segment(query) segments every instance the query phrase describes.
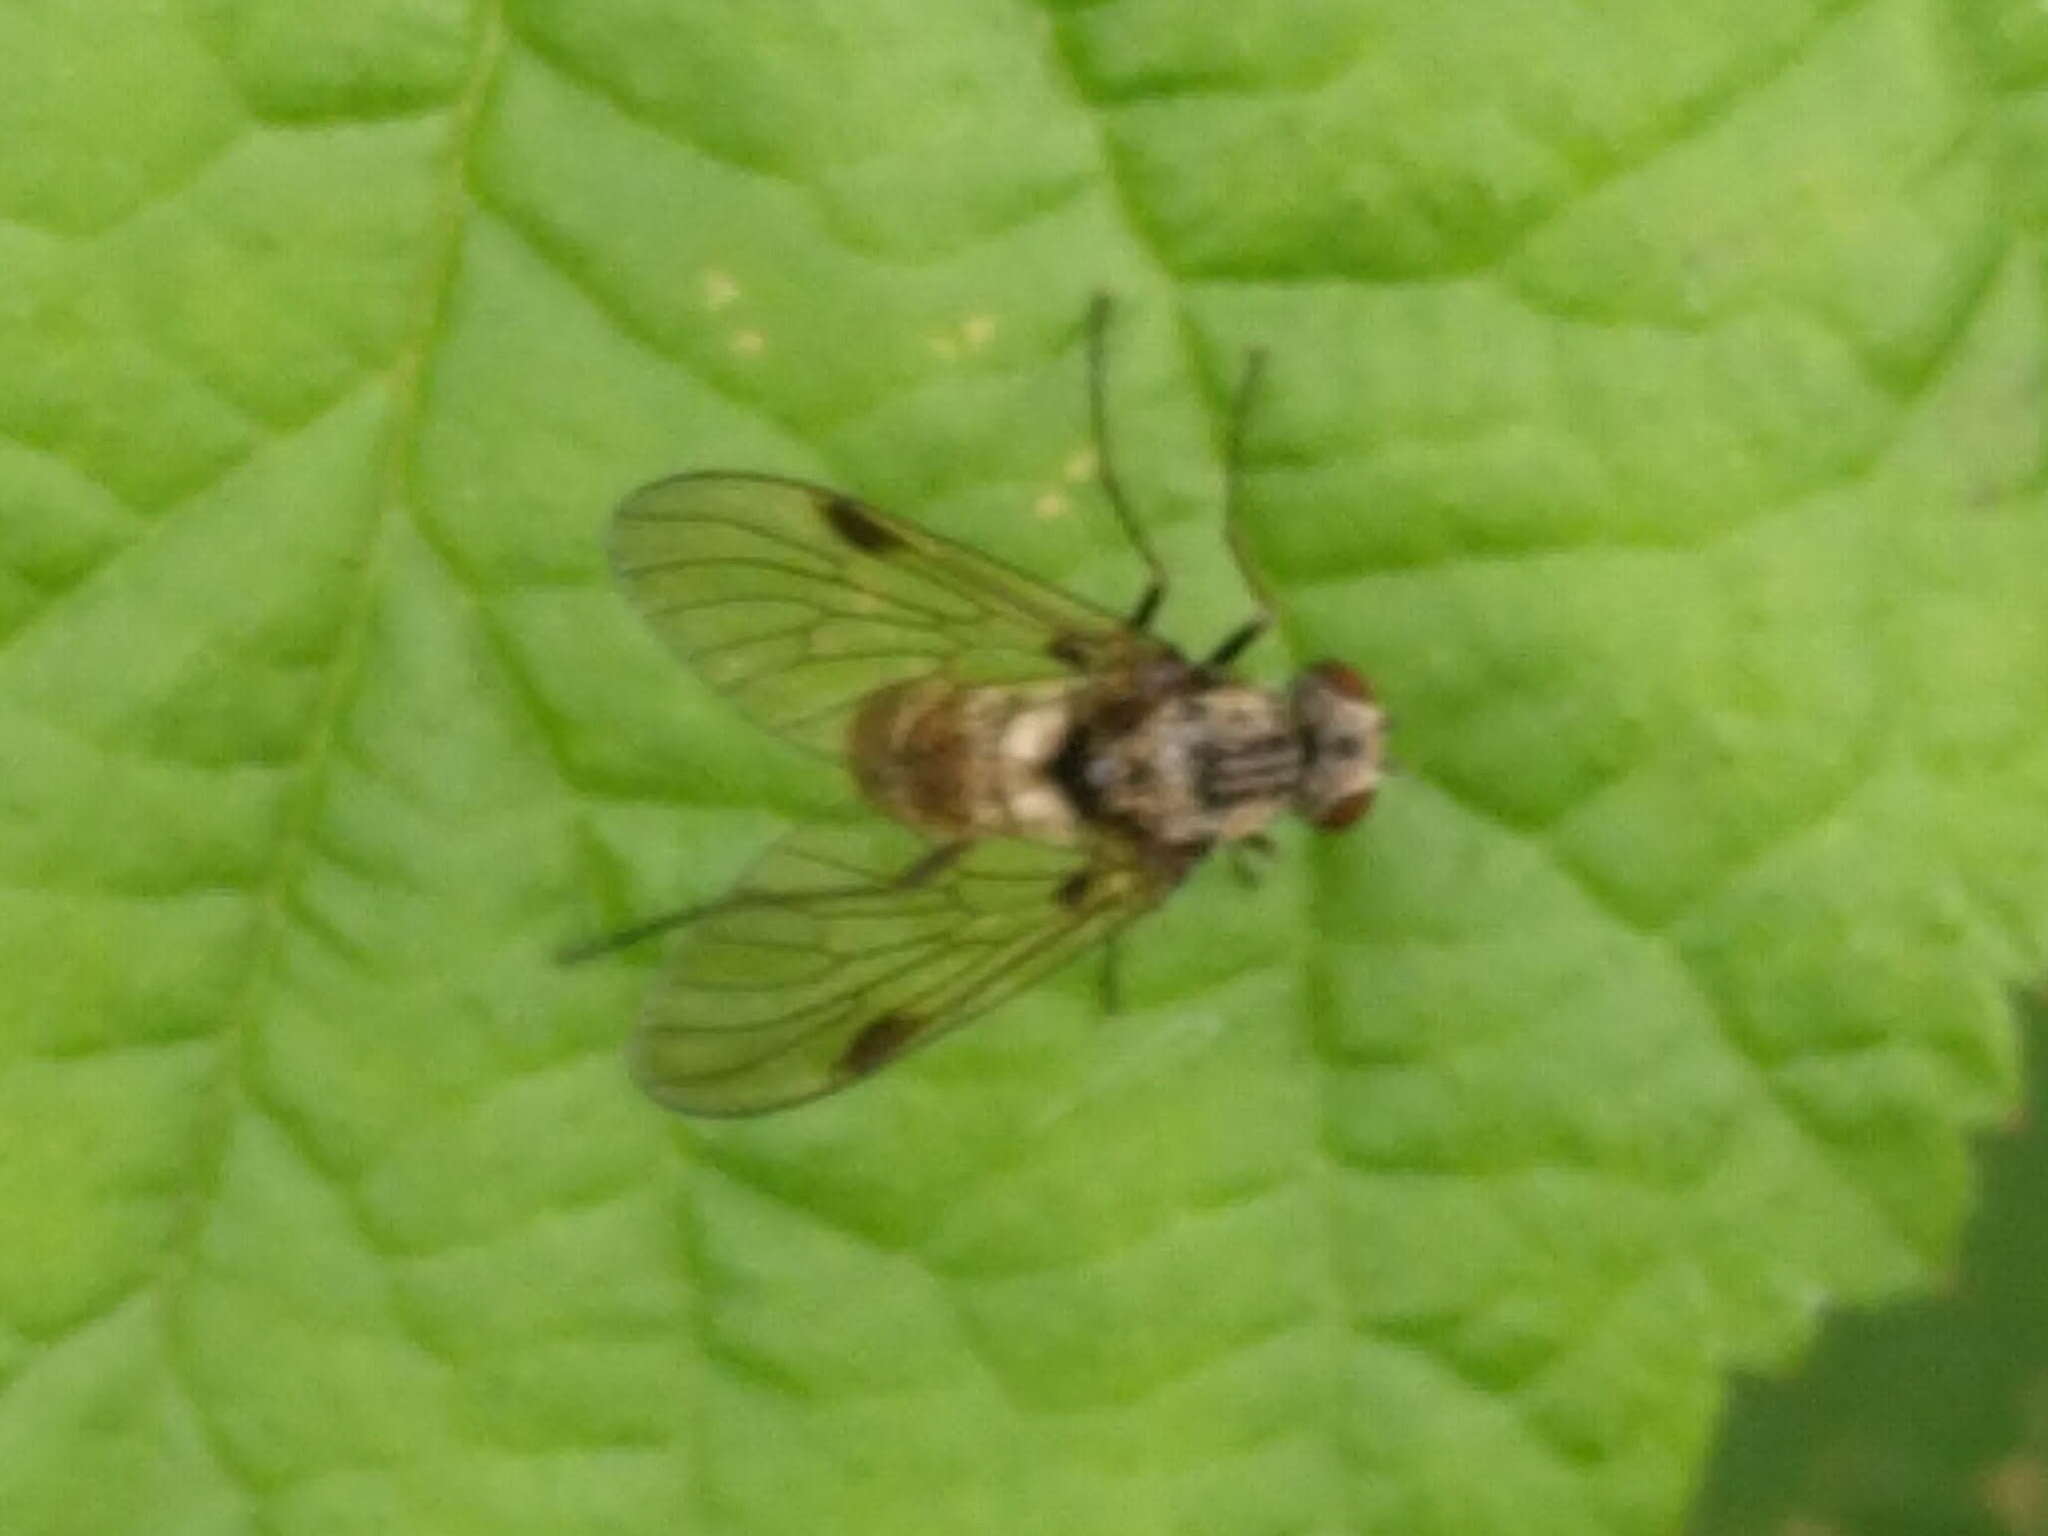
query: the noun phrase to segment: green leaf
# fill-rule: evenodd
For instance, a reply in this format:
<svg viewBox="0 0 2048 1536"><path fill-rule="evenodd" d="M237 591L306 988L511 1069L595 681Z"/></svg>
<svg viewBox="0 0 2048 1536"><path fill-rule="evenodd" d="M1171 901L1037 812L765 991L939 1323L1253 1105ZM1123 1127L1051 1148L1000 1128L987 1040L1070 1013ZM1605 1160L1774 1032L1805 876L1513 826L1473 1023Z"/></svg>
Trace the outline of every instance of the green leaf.
<svg viewBox="0 0 2048 1536"><path fill-rule="evenodd" d="M16 1533L703 1532L1655 1532L1679 1519L1730 1366L1788 1360L1825 1302L1899 1292L1945 1263L1968 1199L1968 1136L2014 1094L2009 985L2039 973L2048 932L2048 635L2041 239L2048 203L2048 13L2023 0L1672 0L1603 10L1421 0L702 6L643 0L387 0L345 7L23 1L0 23L0 1125L0 1530ZM1079 334L1091 291L1121 296L1112 390L1122 467L1177 574L1166 629L1200 646L1247 611L1219 533L1221 410L1246 347L1272 358L1249 449L1249 537L1286 612L1262 676L1323 652L1356 660L1393 706L1406 775L1347 839L1295 837L1256 893L1211 871L1132 938L1118 1018L1075 972L857 1091L760 1123L704 1127L661 1116L619 1065L647 961L557 968L562 941L721 889L785 825L845 811L841 777L763 738L673 664L606 582L598 531L628 487L680 468L756 468L832 482L1114 605L1139 576L1086 476Z"/></svg>

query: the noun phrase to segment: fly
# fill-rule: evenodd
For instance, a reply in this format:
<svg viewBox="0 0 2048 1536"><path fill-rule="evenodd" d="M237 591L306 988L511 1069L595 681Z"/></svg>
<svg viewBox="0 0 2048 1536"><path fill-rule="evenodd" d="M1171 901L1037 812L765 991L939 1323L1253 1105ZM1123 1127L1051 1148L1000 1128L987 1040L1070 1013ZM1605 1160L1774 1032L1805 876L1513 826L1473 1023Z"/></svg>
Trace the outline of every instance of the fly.
<svg viewBox="0 0 2048 1536"><path fill-rule="evenodd" d="M657 634L703 678L766 728L843 762L877 817L866 827L812 827L786 836L720 901L659 915L571 952L583 959L666 933L671 936L630 1048L637 1076L656 1100L687 1113L741 1116L797 1104L860 1081L1112 936L1162 902L1217 847L1264 848L1264 828L1287 811L1334 832L1369 810L1382 774L1384 718L1364 677L1340 661L1311 664L1283 692L1237 681L1230 665L1271 623L1267 604L1197 662L1151 632L1168 578L1113 469L1104 403L1108 298L1098 296L1088 315L1089 414L1103 493L1150 575L1132 611L1120 617L850 496L786 478L726 471L675 475L631 493L613 515L609 548L616 579ZM1244 425L1262 365L1254 351L1233 395L1225 444L1225 518L1231 549L1250 589L1265 596L1243 548L1237 515Z"/></svg>

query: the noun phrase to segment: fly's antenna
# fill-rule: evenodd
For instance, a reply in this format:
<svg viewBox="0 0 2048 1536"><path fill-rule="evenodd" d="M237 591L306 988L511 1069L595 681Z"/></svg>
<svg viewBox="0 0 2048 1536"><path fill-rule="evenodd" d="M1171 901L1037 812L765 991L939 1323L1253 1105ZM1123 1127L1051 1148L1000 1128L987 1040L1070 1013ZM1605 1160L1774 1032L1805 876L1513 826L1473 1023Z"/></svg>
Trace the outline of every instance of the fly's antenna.
<svg viewBox="0 0 2048 1536"><path fill-rule="evenodd" d="M1167 572L1143 526L1127 500L1116 470L1108 424L1107 393L1107 334L1113 303L1111 294L1098 291L1091 302L1087 318L1087 356L1089 413L1098 480L1108 501L1133 546L1147 567L1149 581L1127 622L1132 629L1145 632L1168 590Z"/></svg>

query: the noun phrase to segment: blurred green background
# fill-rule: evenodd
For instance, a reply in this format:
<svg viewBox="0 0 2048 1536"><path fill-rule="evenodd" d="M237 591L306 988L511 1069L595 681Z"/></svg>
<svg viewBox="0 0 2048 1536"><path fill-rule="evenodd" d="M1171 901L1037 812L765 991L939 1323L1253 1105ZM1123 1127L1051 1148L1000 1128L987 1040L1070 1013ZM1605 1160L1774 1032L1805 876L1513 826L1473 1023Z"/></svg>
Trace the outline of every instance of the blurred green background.
<svg viewBox="0 0 2048 1536"><path fill-rule="evenodd" d="M1733 1392L1688 1530L1695 1536L1771 1533L1781 1536L2034 1536L2048 1530L2048 1058L2048 1007L2036 996L2023 1000L2030 1051L2027 1095L2011 1126L1980 1143L1982 1198L1951 1274L1926 1298L1828 1319L1807 1361L1785 1379L1742 1381Z"/></svg>

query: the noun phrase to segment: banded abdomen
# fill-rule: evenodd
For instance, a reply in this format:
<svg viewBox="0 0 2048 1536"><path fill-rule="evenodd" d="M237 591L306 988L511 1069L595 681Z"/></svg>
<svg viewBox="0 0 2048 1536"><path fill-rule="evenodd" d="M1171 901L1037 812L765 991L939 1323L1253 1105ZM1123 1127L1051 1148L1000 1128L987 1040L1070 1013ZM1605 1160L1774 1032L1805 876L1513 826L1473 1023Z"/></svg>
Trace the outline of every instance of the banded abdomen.
<svg viewBox="0 0 2048 1536"><path fill-rule="evenodd" d="M1006 836L1062 845L1075 842L1083 831L1081 815L1052 774L1052 766L1072 732L1081 685L1065 683L1006 686L966 686L926 679L881 689L860 704L850 727L849 750L857 783L870 801L892 817L944 841Z"/></svg>

